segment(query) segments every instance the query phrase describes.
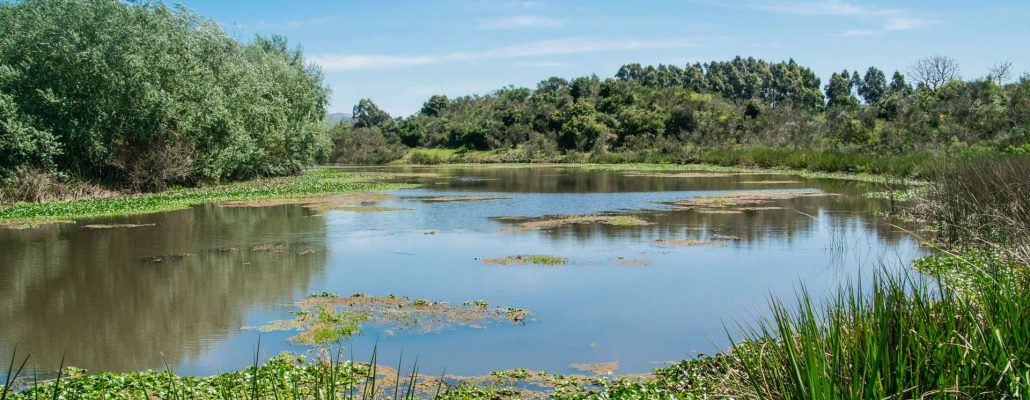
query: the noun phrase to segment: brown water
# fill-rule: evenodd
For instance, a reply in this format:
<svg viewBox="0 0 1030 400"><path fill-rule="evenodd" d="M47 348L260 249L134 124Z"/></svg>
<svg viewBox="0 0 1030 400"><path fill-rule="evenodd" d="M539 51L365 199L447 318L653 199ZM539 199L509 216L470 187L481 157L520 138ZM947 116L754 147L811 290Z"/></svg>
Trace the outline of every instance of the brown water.
<svg viewBox="0 0 1030 400"><path fill-rule="evenodd" d="M728 343L724 327L764 314L767 296L792 297L801 282L817 297L851 278L868 277L883 264L899 267L921 253L915 241L879 216L887 204L861 195L881 188L866 183L775 175L675 177L573 168L378 168L393 172L419 172L422 176L397 178L422 184L421 188L390 192L398 197L375 205L407 209L384 212L317 211L296 205L265 207L224 207L213 203L175 212L52 225L26 230L0 230L0 359L6 359L15 345L40 368L55 368L64 354L68 364L94 370L162 369L164 358L183 374L209 374L249 366L259 335L263 356L310 350L286 341L293 333L242 329L289 317L289 304L316 292L392 294L458 303L482 299L494 305L526 308L534 314L525 324L456 328L425 334L368 325L353 344L359 357L365 357L378 338L382 359L394 359L400 351L420 356L426 372L446 366L449 372L472 375L515 366L570 373L569 364L619 361L619 373L645 372L665 361L714 351ZM804 190L840 194L776 201L782 209L716 215L669 208L664 202L740 190ZM489 217L595 213L622 212L654 224L649 226L573 225L542 231L500 232L513 224ZM570 259L562 267L500 267L483 265L482 258L542 253ZM507 196L511 199L429 203L410 197L444 195ZM725 240L726 246L666 246L655 240ZM85 229L87 223L156 224L137 228Z"/></svg>

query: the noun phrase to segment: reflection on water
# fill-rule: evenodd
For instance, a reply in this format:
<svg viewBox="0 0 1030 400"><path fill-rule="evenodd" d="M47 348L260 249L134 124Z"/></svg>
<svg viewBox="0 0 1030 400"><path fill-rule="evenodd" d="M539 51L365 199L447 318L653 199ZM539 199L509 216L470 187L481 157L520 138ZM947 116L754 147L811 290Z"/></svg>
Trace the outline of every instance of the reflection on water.
<svg viewBox="0 0 1030 400"><path fill-rule="evenodd" d="M56 365L65 352L69 364L91 369L124 370L162 366L162 352L169 362L177 364L204 356L212 342L223 340L242 325L246 311L255 305L268 306L305 294L310 281L325 271L325 220L298 208L241 209L204 206L192 210L139 217L132 220L158 225L150 227L92 230L69 224L24 230L0 230L0 264L5 279L0 280L0 321L0 343L19 346L19 354L32 353L32 359L43 365Z"/></svg>
<svg viewBox="0 0 1030 400"><path fill-rule="evenodd" d="M569 364L620 361L620 373L644 372L665 361L713 351L727 343L724 327L762 314L768 295L791 296L802 281L816 296L856 276L868 277L882 263L906 262L920 253L915 241L876 215L887 205L860 195L876 189L872 184L771 175L740 175L678 178L573 168L385 168L376 170L401 173L396 179L422 183L422 188L392 192L396 197L378 205L406 210L368 213L341 211L316 212L297 206L235 208L207 205L177 212L101 221L157 224L150 227L86 230L83 222L25 230L0 230L0 356L6 357L14 344L44 365L54 365L66 351L69 364L96 370L123 370L161 367L161 354L185 373L206 374L245 367L260 334L265 356L284 350L306 351L285 341L292 333L264 333L240 328L288 317L286 304L316 292L393 294L457 303L482 299L494 305L531 309L535 316L523 326L464 327L425 335L388 331L372 325L354 343L360 357L379 339L385 360L401 352L419 354L425 365L467 375L516 366L570 373ZM663 203L735 190L790 190L820 190L840 195L777 201L781 209L707 215L689 210L672 211ZM649 226L571 225L545 231L501 232L511 224L490 217L596 213L624 211L654 224ZM520 254L544 254L569 258L571 264L560 267L502 267L482 265L482 259ZM511 199L430 203L412 197L448 195L496 195L500 192ZM662 246L654 241L673 239L720 240L727 246Z"/></svg>

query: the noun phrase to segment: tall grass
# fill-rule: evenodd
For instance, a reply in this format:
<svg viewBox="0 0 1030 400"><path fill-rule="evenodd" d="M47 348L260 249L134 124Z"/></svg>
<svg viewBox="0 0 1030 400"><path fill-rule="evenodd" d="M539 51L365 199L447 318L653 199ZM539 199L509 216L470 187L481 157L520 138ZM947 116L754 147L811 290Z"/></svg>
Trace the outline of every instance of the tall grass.
<svg viewBox="0 0 1030 400"><path fill-rule="evenodd" d="M742 326L744 340L736 343L732 354L744 372L743 376L758 397L776 399L999 398L1029 398L1030 392L1030 273L1025 255L1030 236L1030 160L1023 158L990 158L937 167L935 180L920 205L920 213L939 233L927 243L940 250L939 254L916 261L917 268L937 278L932 280L906 272L877 272L869 288L850 283L820 306L803 289L793 305L772 298L770 318Z"/></svg>
<svg viewBox="0 0 1030 400"><path fill-rule="evenodd" d="M934 182L917 214L934 225L938 233L938 241L948 248L983 249L1005 253L1026 266L1030 266L1030 167L1030 156L979 157L968 162L947 164L937 167Z"/></svg>
<svg viewBox="0 0 1030 400"><path fill-rule="evenodd" d="M820 309L805 291L800 294L794 308L776 300L772 301L772 318L745 327L745 337L752 346L735 346L734 353L754 390L762 398L789 399L980 398L1030 397L1030 306L1030 294L1010 279L977 281L977 289L985 295L973 301L909 275L882 272L874 278L868 292L858 284L847 286Z"/></svg>

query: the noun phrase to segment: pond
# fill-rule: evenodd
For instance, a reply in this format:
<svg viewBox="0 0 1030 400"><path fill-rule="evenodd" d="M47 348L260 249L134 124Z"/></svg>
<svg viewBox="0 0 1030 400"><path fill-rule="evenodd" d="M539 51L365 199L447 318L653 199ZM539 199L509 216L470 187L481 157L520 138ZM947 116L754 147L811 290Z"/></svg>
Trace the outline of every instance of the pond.
<svg viewBox="0 0 1030 400"><path fill-rule="evenodd" d="M255 329L272 321L292 318L293 304L313 293L395 295L458 306L481 299L491 306L525 309L532 314L518 321L455 324L420 330L370 320L347 346L359 360L368 357L377 340L380 358L386 364L419 356L422 372L473 375L499 369L522 368L574 374L573 364L617 363L616 374L645 373L667 362L715 352L729 344L728 330L766 314L770 295L791 300L802 284L817 298L851 279L868 279L878 268L899 268L924 252L915 239L883 218L887 203L862 194L883 189L871 183L770 174L713 174L546 167L385 167L360 169L391 173L397 180L422 184L418 189L399 190L371 198L363 206L340 207L266 203L249 206L208 204L173 212L49 225L25 230L0 229L0 359L7 360L14 345L40 368L55 369L64 354L67 364L95 371L161 369L166 361L182 374L207 375L250 366L260 336L262 358L284 351L303 353L312 348L288 340L298 332ZM541 255L555 263L533 264L528 255ZM545 216L576 215L570 220Z"/></svg>

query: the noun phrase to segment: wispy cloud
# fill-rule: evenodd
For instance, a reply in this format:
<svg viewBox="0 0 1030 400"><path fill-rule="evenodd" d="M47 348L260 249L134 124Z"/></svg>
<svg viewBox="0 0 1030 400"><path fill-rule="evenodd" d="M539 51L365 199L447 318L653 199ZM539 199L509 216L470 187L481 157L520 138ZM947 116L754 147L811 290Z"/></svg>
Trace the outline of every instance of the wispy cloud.
<svg viewBox="0 0 1030 400"><path fill-rule="evenodd" d="M938 21L915 18L898 17L896 18L891 18L886 21L879 27L872 29L850 29L843 32L842 35L854 37L865 36L876 36L886 34L892 32L924 28L934 24Z"/></svg>
<svg viewBox="0 0 1030 400"><path fill-rule="evenodd" d="M259 22L254 26L258 29L273 29L296 30L321 25L339 20L340 16L323 16L307 19L294 19L277 22L269 22L265 21Z"/></svg>
<svg viewBox="0 0 1030 400"><path fill-rule="evenodd" d="M532 27L558 27L564 24L561 20L546 17L531 15L518 15L498 18L486 18L480 20L478 26L483 29L512 29Z"/></svg>
<svg viewBox="0 0 1030 400"><path fill-rule="evenodd" d="M310 60L328 71L338 71L399 68L451 62L526 58L530 57L574 54L629 51L645 49L694 47L701 45L697 42L686 41L641 40L635 41L600 40L567 39L534 42L470 52L458 52L430 55L382 55L352 54L336 55L328 54L314 55Z"/></svg>
<svg viewBox="0 0 1030 400"><path fill-rule="evenodd" d="M894 9L869 7L857 5L837 0L823 0L819 1L795 2L762 2L753 4L754 8L765 11L787 14L802 15L860 16L866 17L871 16L886 16L899 14L902 10Z"/></svg>
<svg viewBox="0 0 1030 400"><path fill-rule="evenodd" d="M544 4L542 1L524 0L515 0L511 1L506 1L501 3L501 6L507 8L536 8L540 7Z"/></svg>
<svg viewBox="0 0 1030 400"><path fill-rule="evenodd" d="M784 14L808 16L828 16L851 17L867 22L872 22L875 27L850 29L843 31L840 35L847 36L875 36L889 33L924 28L932 25L938 22L928 19L911 17L905 9L863 6L839 0L812 0L814 1L794 2L765 1L752 4L752 8L764 11Z"/></svg>
<svg viewBox="0 0 1030 400"><path fill-rule="evenodd" d="M513 66L531 68L561 68L570 66L571 64L565 62L547 61L521 61L512 63Z"/></svg>

